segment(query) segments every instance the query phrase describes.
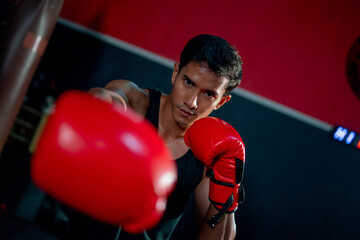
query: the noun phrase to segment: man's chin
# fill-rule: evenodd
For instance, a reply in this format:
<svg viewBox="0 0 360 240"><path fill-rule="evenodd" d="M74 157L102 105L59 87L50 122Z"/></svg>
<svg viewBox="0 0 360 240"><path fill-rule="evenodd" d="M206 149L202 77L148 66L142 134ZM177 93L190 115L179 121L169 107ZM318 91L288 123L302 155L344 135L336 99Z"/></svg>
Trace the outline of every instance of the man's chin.
<svg viewBox="0 0 360 240"><path fill-rule="evenodd" d="M192 125L188 123L186 123L178 122L178 126L184 129L186 129Z"/></svg>
<svg viewBox="0 0 360 240"><path fill-rule="evenodd" d="M184 129L186 129L190 127L195 120L191 120L187 121L179 121L177 122L178 126Z"/></svg>

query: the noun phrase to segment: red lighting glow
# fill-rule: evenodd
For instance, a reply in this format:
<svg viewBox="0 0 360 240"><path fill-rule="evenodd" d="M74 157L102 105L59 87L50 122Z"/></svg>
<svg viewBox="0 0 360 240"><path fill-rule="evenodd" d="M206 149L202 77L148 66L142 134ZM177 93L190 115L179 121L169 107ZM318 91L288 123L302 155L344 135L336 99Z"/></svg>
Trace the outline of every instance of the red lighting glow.
<svg viewBox="0 0 360 240"><path fill-rule="evenodd" d="M359 148L360 150L360 139L357 144L357 148Z"/></svg>

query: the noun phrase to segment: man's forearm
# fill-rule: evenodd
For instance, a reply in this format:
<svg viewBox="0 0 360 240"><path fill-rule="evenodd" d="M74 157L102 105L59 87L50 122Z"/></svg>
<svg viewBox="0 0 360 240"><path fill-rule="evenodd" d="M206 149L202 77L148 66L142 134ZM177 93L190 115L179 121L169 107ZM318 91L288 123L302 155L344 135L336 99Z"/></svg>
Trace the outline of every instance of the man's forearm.
<svg viewBox="0 0 360 240"><path fill-rule="evenodd" d="M236 230L235 227L234 213L230 214L224 214L221 220L212 228L208 225L207 221L213 217L211 216L213 216L218 213L218 211L211 203L205 218L201 223L200 230L199 228L198 238L199 240L206 239L234 239Z"/></svg>
<svg viewBox="0 0 360 240"><path fill-rule="evenodd" d="M102 88L97 87L93 88L92 88L87 92L107 102L114 104L118 104L126 109L128 104L128 101L125 95L124 94L120 94L110 90Z"/></svg>

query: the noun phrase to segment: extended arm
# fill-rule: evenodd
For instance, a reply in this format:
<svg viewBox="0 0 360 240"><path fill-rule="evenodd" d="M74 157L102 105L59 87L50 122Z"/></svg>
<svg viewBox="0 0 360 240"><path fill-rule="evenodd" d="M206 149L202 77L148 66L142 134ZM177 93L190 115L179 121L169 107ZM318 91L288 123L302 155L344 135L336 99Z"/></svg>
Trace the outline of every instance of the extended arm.
<svg viewBox="0 0 360 240"><path fill-rule="evenodd" d="M55 110L51 115L45 127L34 155L31 162L31 176L35 184L56 199L81 212L97 220L117 226L121 225L127 231L131 233L139 233L146 229L151 229L159 222L165 210L167 198L175 185L177 173L175 163L165 144L153 127L147 121L140 121L137 115L130 111L124 111L80 91L71 90L59 96L55 104Z"/></svg>

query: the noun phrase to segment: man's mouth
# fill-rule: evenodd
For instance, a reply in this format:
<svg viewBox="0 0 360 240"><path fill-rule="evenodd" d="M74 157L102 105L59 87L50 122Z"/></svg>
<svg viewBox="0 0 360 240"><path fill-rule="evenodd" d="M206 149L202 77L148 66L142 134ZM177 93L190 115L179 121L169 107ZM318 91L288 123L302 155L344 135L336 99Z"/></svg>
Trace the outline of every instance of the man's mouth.
<svg viewBox="0 0 360 240"><path fill-rule="evenodd" d="M183 116L186 118L189 118L195 115L195 113L189 110L183 109L184 108L179 108L182 115Z"/></svg>

